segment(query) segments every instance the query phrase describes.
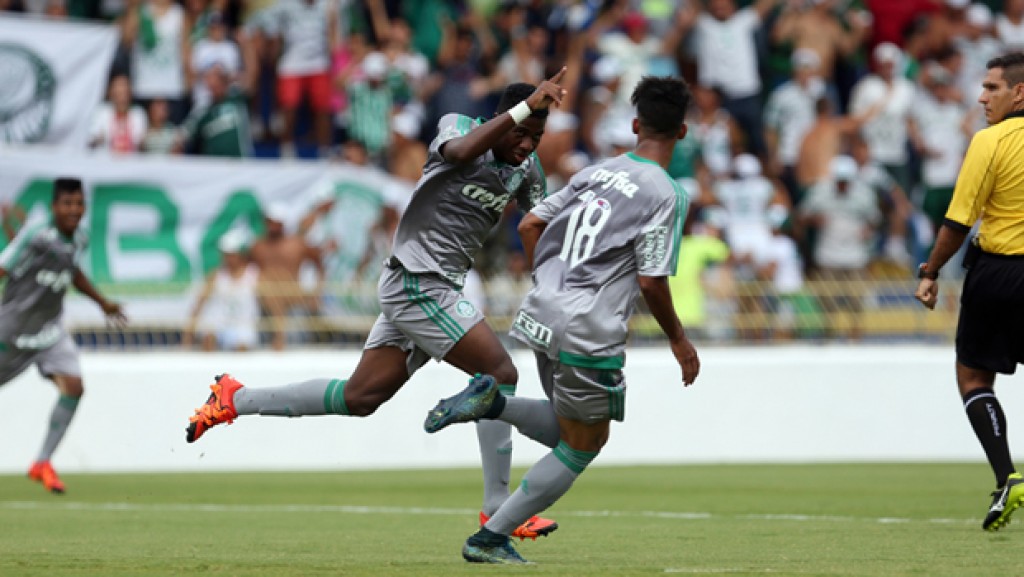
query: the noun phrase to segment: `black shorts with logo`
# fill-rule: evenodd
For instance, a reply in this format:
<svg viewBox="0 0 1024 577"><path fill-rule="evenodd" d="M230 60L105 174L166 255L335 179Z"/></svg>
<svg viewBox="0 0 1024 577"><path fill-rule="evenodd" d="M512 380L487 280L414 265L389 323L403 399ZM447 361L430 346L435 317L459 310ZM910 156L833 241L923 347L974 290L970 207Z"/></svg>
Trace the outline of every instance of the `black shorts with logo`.
<svg viewBox="0 0 1024 577"><path fill-rule="evenodd" d="M965 278L961 299L961 307L956 338L957 360L967 367L992 371L1005 374L1014 374L1017 363L1024 363L1024 256L1008 256L982 252Z"/></svg>

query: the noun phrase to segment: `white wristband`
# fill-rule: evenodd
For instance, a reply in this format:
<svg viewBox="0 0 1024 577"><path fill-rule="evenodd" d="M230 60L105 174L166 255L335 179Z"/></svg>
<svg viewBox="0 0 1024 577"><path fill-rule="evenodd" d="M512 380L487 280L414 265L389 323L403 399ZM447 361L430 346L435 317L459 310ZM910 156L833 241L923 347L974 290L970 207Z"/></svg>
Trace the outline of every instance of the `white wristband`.
<svg viewBox="0 0 1024 577"><path fill-rule="evenodd" d="M507 111L516 124L518 125L533 113L531 109L524 100Z"/></svg>

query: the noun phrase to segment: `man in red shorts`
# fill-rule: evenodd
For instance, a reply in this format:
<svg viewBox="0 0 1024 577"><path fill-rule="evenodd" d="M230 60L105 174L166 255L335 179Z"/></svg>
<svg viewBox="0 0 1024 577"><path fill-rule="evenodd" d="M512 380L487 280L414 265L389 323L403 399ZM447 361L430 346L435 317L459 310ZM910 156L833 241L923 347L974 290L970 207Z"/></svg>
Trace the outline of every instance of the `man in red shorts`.
<svg viewBox="0 0 1024 577"><path fill-rule="evenodd" d="M284 125L281 137L281 156L295 157L295 144L296 114L303 101L307 101L312 112L316 141L322 156L331 144L330 102L331 86L329 74L332 53L337 31L336 5L329 0L281 0L263 14L261 23L268 35L276 38L275 47L280 54L277 64L277 91L278 105L283 115Z"/></svg>

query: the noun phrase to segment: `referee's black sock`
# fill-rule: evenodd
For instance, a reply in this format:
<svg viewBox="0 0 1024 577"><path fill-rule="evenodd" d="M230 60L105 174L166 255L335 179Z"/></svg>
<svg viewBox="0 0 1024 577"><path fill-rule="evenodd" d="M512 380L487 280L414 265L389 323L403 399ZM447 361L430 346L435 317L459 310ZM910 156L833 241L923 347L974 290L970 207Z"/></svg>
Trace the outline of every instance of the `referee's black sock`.
<svg viewBox="0 0 1024 577"><path fill-rule="evenodd" d="M996 477L997 486L1001 487L1005 484L1007 477L1015 471L1010 455L1007 438L1007 426L1005 416L1000 404L992 388L982 387L971 391L964 396L964 407L970 422L985 452Z"/></svg>

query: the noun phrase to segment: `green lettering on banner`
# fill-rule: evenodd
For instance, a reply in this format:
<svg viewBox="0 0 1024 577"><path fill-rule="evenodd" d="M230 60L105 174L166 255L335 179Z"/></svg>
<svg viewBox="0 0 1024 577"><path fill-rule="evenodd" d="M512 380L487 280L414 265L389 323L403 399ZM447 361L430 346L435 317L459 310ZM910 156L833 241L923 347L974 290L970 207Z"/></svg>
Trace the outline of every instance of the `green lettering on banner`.
<svg viewBox="0 0 1024 577"><path fill-rule="evenodd" d="M111 234L109 219L112 207L116 205L135 205L152 207L159 215L157 229L148 234L123 233L116 238L118 249L125 252L161 252L170 255L173 262L173 272L170 278L150 279L135 282L170 282L184 291L191 280L190 262L177 242L176 233L179 221L179 210L169 199L164 190L148 184L99 184L94 187L91 226L93 242L91 248L92 274L95 282L105 284L118 282L112 275L107 240Z"/></svg>
<svg viewBox="0 0 1024 577"><path fill-rule="evenodd" d="M220 238L235 225L236 221L241 218L246 223L253 236L261 236L265 230L265 226L259 201L252 191L246 190L241 190L232 193L225 202L224 206L217 215L203 235L200 246L202 269L204 274L220 265L221 257L217 245Z"/></svg>
<svg viewBox="0 0 1024 577"><path fill-rule="evenodd" d="M30 215L37 205L41 206L48 216L51 212L53 181L51 180L37 179L30 182L15 199L13 205L26 219ZM0 229L0 250L2 250L9 242L5 234ZM16 230L20 229L20 226L15 226Z"/></svg>

